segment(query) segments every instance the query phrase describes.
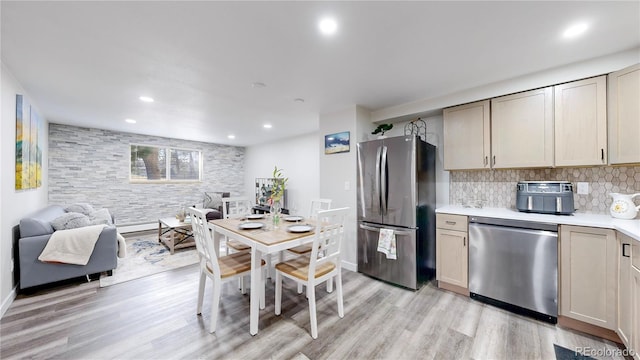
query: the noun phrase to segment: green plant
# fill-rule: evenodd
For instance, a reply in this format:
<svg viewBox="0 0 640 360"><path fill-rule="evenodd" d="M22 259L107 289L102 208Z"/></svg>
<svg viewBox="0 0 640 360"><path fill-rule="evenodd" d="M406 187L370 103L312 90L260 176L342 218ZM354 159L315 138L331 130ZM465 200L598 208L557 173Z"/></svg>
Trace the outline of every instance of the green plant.
<svg viewBox="0 0 640 360"><path fill-rule="evenodd" d="M271 199L274 201L279 201L283 198L286 182L289 180L283 176L282 169L278 169L276 165L274 168L273 175L274 183L271 195Z"/></svg>
<svg viewBox="0 0 640 360"><path fill-rule="evenodd" d="M384 135L385 132L390 130L393 128L393 124L381 124L371 133L374 135L381 133L380 134L380 135Z"/></svg>

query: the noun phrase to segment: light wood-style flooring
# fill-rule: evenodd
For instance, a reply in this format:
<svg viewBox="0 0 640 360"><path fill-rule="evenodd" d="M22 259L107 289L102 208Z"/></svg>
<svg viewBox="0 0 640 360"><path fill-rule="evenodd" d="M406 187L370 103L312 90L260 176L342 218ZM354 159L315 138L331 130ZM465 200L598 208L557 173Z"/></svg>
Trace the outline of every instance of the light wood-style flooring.
<svg viewBox="0 0 640 360"><path fill-rule="evenodd" d="M249 296L240 294L233 281L224 285L217 331L213 334L207 332L211 289L208 282L203 316L195 315L198 280L198 266L187 267L100 289L98 282L68 284L17 298L0 321L0 358L7 359L357 359L555 359L553 343L573 350L579 347L613 351L618 349L616 344L527 318L427 285L415 292L390 285L357 273L343 270L345 317L341 320L337 314L335 293L328 294L324 285L317 287L319 338L314 341L309 334L309 314L305 296L296 294L295 284L284 282L282 316L274 316L274 284L267 283L267 306L260 314L260 330L256 336L249 335Z"/></svg>

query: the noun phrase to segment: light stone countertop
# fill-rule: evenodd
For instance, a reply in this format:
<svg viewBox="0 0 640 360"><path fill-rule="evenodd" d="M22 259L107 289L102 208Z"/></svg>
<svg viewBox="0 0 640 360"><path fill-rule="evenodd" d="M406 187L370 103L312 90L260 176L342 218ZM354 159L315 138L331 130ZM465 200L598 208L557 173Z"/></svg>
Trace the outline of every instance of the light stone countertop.
<svg viewBox="0 0 640 360"><path fill-rule="evenodd" d="M640 219L631 220L615 219L608 215L600 214L575 213L572 215L551 215L520 212L515 209L501 208L471 208L453 205L449 205L436 209L436 213L455 214L460 215L522 220L559 224L560 225L571 225L613 229L627 235L636 240L640 241Z"/></svg>

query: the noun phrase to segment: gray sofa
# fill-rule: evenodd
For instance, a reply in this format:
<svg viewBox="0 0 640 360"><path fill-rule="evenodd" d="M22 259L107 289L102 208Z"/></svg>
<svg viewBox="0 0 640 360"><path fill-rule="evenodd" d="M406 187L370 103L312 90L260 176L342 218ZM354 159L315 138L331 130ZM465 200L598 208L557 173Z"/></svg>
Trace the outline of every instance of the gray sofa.
<svg viewBox="0 0 640 360"><path fill-rule="evenodd" d="M82 276L111 271L117 267L117 254L118 250L117 237L117 231L115 225L107 226L101 233L88 263L83 266L79 265L43 263L38 258L51 235L55 231L50 222L66 213L61 205L50 205L22 219L19 226L20 232L20 237L18 241L18 269L20 276L19 282L21 289Z"/></svg>

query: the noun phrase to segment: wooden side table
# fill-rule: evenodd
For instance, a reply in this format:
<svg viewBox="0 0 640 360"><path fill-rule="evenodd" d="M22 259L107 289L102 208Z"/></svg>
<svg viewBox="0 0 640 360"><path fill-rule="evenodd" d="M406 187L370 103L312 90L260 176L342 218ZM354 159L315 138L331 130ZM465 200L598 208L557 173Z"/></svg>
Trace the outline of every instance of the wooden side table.
<svg viewBox="0 0 640 360"><path fill-rule="evenodd" d="M177 249L196 246L193 237L191 222L182 222L174 217L168 217L159 219L158 232L158 241L163 243L169 248L170 254L174 254L176 248Z"/></svg>

